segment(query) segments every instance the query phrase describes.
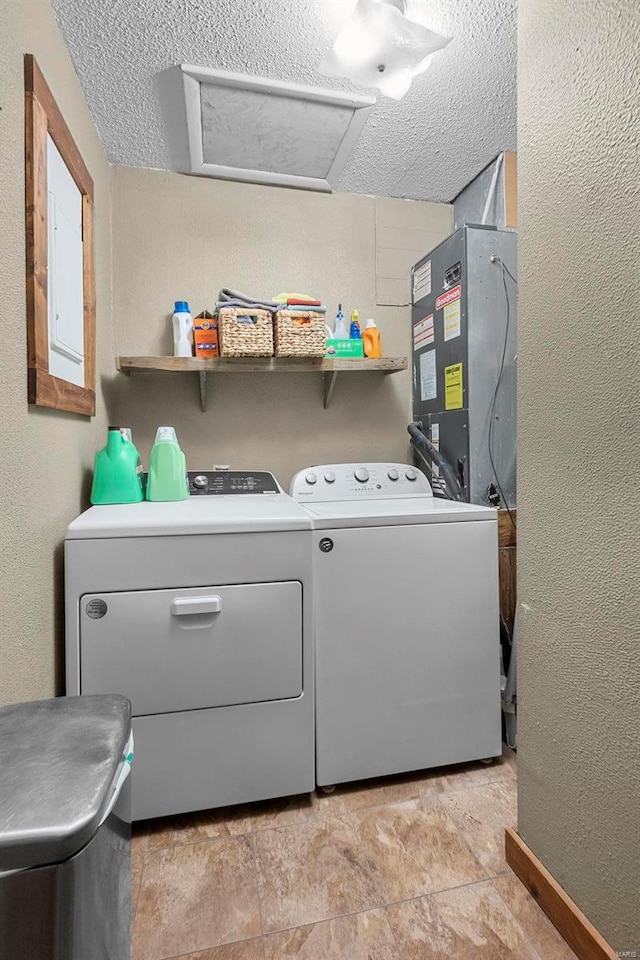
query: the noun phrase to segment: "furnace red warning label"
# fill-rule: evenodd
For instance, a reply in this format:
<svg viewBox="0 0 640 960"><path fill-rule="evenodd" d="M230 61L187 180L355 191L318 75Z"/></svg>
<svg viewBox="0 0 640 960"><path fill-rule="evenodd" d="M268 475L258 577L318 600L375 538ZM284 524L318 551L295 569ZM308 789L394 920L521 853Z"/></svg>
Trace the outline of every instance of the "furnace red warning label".
<svg viewBox="0 0 640 960"><path fill-rule="evenodd" d="M447 305L461 299L461 286L459 285L442 294L435 300L435 309L441 309Z"/></svg>
<svg viewBox="0 0 640 960"><path fill-rule="evenodd" d="M413 336L414 350L434 342L434 319L433 315L429 315L413 325Z"/></svg>

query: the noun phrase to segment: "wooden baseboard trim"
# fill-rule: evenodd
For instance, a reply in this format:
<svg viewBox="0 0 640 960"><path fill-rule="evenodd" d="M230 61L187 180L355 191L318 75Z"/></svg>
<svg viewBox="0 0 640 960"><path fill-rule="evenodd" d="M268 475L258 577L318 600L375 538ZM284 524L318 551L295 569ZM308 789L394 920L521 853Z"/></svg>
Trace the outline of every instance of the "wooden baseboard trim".
<svg viewBox="0 0 640 960"><path fill-rule="evenodd" d="M618 956L525 843L514 829L508 827L505 832L505 852L507 863L531 894L559 932L576 954L579 960L618 960Z"/></svg>

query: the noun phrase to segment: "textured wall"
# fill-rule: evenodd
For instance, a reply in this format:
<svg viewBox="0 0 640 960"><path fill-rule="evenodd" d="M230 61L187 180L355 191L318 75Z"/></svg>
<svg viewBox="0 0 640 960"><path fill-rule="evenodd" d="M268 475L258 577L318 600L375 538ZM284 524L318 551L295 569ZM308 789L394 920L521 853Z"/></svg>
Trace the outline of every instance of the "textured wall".
<svg viewBox="0 0 640 960"><path fill-rule="evenodd" d="M518 554L521 639L519 661L519 830L523 838L617 951L640 950L640 598L638 574L640 419L638 344L640 329L640 182L638 159L640 12L636 0L575 0L572 4L543 0L519 0L519 477Z"/></svg>
<svg viewBox="0 0 640 960"><path fill-rule="evenodd" d="M53 695L56 669L61 663L62 642L61 623L61 546L67 522L79 512L94 449L105 428L105 408L100 396L101 377L111 376L113 348L110 299L110 170L48 0L0 0L0 263L2 318L0 470L0 704ZM97 417L93 420L27 406L24 205L24 114L23 53L35 54L95 182L95 227L97 282Z"/></svg>
<svg viewBox="0 0 640 960"><path fill-rule="evenodd" d="M182 84L176 65L183 62L319 87L355 90L348 82L320 76L317 69L356 0L158 0L130 3L99 0L54 0L55 9L111 162L133 166L181 170L189 170ZM514 149L516 132L516 0L409 0L408 15L453 38L400 102L380 96L337 186L341 191L449 201L501 150Z"/></svg>
<svg viewBox="0 0 640 960"><path fill-rule="evenodd" d="M407 354L410 347L409 307L376 307L375 197L343 194L330 195L193 178L171 173L120 167L114 168L114 308L118 354L171 354L170 313L175 299L188 299L194 313L212 305L221 286L228 286L266 297L288 289L320 296L334 312L340 300L346 312L357 306L362 320L371 315L379 321L386 355ZM410 372L385 377L370 374L339 378L329 410L323 410L321 375L214 375L209 378L209 411L200 412L196 376L120 376L115 416L131 425L145 462L158 424L175 424L191 468L211 468L214 463L271 469L285 485L294 471L315 461L402 458L408 456L406 428L410 415ZM417 226L416 208L422 211L422 226L433 247L451 231L452 211L447 205L385 200L385 221L389 227L395 206L395 226L400 229L411 210L412 226Z"/></svg>

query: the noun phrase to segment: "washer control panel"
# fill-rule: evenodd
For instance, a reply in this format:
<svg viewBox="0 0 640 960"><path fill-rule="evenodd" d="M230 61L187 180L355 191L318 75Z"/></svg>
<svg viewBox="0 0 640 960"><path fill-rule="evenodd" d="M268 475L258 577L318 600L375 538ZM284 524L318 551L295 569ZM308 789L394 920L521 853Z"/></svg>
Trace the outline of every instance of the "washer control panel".
<svg viewBox="0 0 640 960"><path fill-rule="evenodd" d="M291 483L290 494L295 500L308 502L349 501L361 499L394 498L414 496L432 496L432 490L427 477L419 470L409 464L385 463L353 463L349 464L332 464L312 466L296 473Z"/></svg>
<svg viewBox="0 0 640 960"><path fill-rule="evenodd" d="M206 495L216 495L277 494L281 492L277 482L271 473L250 471L188 471L189 488L191 496Z"/></svg>

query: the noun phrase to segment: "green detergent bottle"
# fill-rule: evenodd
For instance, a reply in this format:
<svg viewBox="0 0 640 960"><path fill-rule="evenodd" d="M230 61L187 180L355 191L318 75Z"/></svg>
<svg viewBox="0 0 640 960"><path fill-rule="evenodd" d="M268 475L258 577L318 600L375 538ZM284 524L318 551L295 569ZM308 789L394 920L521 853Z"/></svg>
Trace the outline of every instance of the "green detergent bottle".
<svg viewBox="0 0 640 960"><path fill-rule="evenodd" d="M109 426L106 446L96 453L95 459L93 483L90 500L95 505L134 503L145 499L142 484L142 475L138 468L139 460L138 451L117 426Z"/></svg>
<svg viewBox="0 0 640 960"><path fill-rule="evenodd" d="M171 427L164 426L158 428L154 445L151 452L146 490L146 499L152 501L177 501L189 499L190 495L187 476L185 456L178 444L175 429Z"/></svg>

